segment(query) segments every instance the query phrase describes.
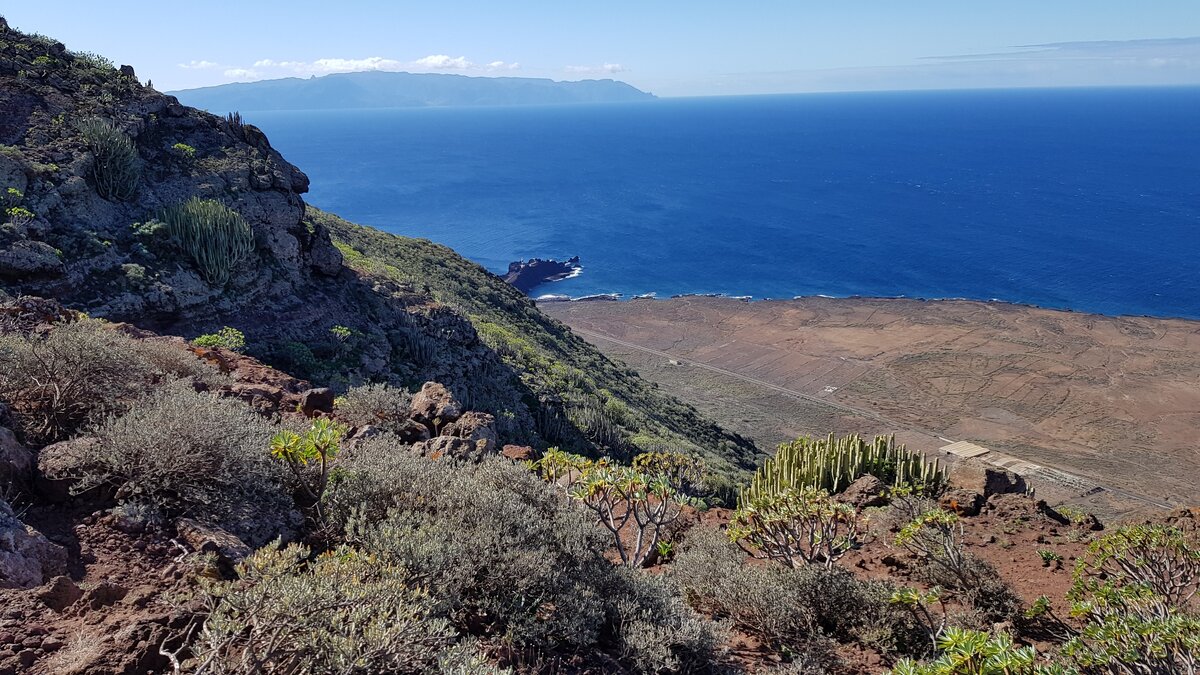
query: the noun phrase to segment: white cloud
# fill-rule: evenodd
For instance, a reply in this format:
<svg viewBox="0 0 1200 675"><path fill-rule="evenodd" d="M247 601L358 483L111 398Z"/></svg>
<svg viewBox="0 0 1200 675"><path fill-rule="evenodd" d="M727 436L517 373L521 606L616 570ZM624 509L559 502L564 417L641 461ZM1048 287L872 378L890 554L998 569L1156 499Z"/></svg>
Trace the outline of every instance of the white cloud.
<svg viewBox="0 0 1200 675"><path fill-rule="evenodd" d="M192 60L191 62L178 64L178 67L185 69L212 69L220 67L217 63L205 60Z"/></svg>
<svg viewBox="0 0 1200 675"><path fill-rule="evenodd" d="M521 68L519 63L500 60L492 61L485 64L476 64L464 56L453 57L443 54L434 54L408 62L377 56L362 58L323 58L312 61L291 61L266 58L257 60L249 67L228 67L223 71L226 78L236 80L251 80L350 72L375 71L459 71L492 72L512 71ZM216 63L196 61L189 64L179 64L185 68L224 68Z"/></svg>
<svg viewBox="0 0 1200 675"><path fill-rule="evenodd" d="M396 60L376 56L360 59L327 58L319 59L308 65L308 70L315 73L354 72L363 71L395 71L404 69L405 64Z"/></svg>
<svg viewBox="0 0 1200 675"><path fill-rule="evenodd" d="M252 80L261 79L261 75L256 71L250 69L238 68L225 69L223 75L227 78L235 80Z"/></svg>
<svg viewBox="0 0 1200 675"><path fill-rule="evenodd" d="M575 65L570 65L565 67L565 71L569 73L582 74L612 74L624 72L628 70L620 64L614 63L605 63L597 66Z"/></svg>
<svg viewBox="0 0 1200 675"><path fill-rule="evenodd" d="M471 68L475 65L463 56L453 57L442 54L437 55L431 55L415 60L413 65L419 68L439 70L466 70Z"/></svg>

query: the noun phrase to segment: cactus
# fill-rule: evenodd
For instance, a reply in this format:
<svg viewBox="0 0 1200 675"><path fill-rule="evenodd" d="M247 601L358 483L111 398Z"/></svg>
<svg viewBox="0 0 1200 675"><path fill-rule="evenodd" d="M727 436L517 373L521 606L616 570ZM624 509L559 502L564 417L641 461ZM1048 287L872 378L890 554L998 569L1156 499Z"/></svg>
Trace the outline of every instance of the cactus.
<svg viewBox="0 0 1200 675"><path fill-rule="evenodd" d="M190 255L204 277L211 285L222 286L226 284L237 265L254 251L254 236L250 225L236 212L218 202L194 197L185 202L165 210L160 216L174 240Z"/></svg>
<svg viewBox="0 0 1200 675"><path fill-rule="evenodd" d="M104 198L113 201L129 201L136 193L141 172L141 161L133 141L111 121L98 118L92 118L81 123L79 129L86 141L94 157L92 176L97 192Z"/></svg>
<svg viewBox="0 0 1200 675"><path fill-rule="evenodd" d="M894 487L908 487L925 494L937 494L945 485L946 473L937 460L928 463L920 453L908 451L903 445L896 445L894 436L878 436L869 442L857 435L838 437L831 434L822 439L803 438L781 445L773 458L767 459L739 498L739 503L790 488L811 488L837 493L862 475L871 474Z"/></svg>

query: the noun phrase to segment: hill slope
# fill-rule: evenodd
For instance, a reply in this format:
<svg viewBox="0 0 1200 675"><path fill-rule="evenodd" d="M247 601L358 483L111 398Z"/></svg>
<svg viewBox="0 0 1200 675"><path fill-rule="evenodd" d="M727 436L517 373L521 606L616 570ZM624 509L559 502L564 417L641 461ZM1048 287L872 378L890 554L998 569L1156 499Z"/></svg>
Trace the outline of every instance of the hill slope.
<svg viewBox="0 0 1200 675"><path fill-rule="evenodd" d="M411 107L552 104L649 101L655 97L622 82L611 80L556 81L542 78L493 77L471 77L454 74L390 72L357 72L334 74L307 79L291 78L244 83L235 83L173 92L183 103L221 114L237 110L260 110L347 109Z"/></svg>
<svg viewBox="0 0 1200 675"><path fill-rule="evenodd" d="M724 474L752 466L755 452L749 441L726 433L602 356L499 279L446 248L378 233L307 209L300 195L307 190L308 178L273 149L261 131L235 117L223 118L183 106L98 57L74 54L51 40L7 31L0 49L0 190L8 216L0 231L0 291L13 295L43 295L96 316L190 338L229 325L245 333L248 352L292 373L339 390L360 382L381 381L414 389L427 380L442 382L465 404L496 416L502 441L540 446L559 445L582 453L627 456L639 449L678 446L701 451ZM243 219L254 237L248 252L219 279L212 279L201 264L202 256L169 234L165 215L194 197ZM114 165L128 163L129 189L121 194L105 189Z"/></svg>

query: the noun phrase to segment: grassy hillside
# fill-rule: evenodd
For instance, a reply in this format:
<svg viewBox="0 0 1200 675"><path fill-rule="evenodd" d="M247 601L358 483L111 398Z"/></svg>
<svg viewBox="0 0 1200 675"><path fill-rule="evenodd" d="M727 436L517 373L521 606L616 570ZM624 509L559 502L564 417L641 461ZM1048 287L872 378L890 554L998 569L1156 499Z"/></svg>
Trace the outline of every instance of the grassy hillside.
<svg viewBox="0 0 1200 675"><path fill-rule="evenodd" d="M454 307L470 319L483 340L520 373L522 381L540 400L532 408L548 411L539 415L539 432L544 439L561 436L554 427L564 421L552 416L555 409L598 444L621 456L664 447L685 448L700 452L714 469L728 475L754 466L758 452L748 440L725 431L702 416L693 408L656 389L632 371L615 364L561 323L542 314L530 299L478 265L468 261L449 248L426 240L401 237L351 223L309 206L307 217L317 226L327 229L349 266L367 277L383 277L430 292L437 301Z"/></svg>

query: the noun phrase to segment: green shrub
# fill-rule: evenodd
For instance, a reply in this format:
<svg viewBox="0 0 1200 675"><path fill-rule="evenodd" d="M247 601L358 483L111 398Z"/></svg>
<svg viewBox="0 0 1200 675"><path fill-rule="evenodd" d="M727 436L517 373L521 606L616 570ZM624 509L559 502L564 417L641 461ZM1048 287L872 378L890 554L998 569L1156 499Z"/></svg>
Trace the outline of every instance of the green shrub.
<svg viewBox="0 0 1200 675"><path fill-rule="evenodd" d="M199 661L208 665L202 672L229 673L424 673L437 664L440 656L455 642L455 634L445 620L433 617L433 602L406 570L344 547L310 561L310 550L293 544L280 551L262 549L238 566L239 581L206 585L202 596L211 610L194 650Z"/></svg>
<svg viewBox="0 0 1200 675"><path fill-rule="evenodd" d="M218 386L226 380L216 369L188 352L162 340L137 340L96 320L88 319L56 326L45 335L29 334L0 335L0 399L11 405L20 435L29 443L39 445L65 439L90 423L126 410L132 402L146 393L161 379L189 378L210 389Z"/></svg>
<svg viewBox="0 0 1200 675"><path fill-rule="evenodd" d="M606 539L579 507L523 468L499 459L463 465L423 458L398 449L396 440L384 435L362 442L344 454L325 498L325 509L333 536L345 536L363 551L405 569L429 585L436 607L434 615L446 617L456 628L521 653L549 657L558 652L575 652L611 642L619 658L636 672L705 672L721 640L721 628L705 621L680 603L673 586L615 566L605 557Z"/></svg>
<svg viewBox="0 0 1200 675"><path fill-rule="evenodd" d="M282 474L264 451L273 431L269 424L242 402L194 391L189 383L179 382L160 387L123 415L111 417L94 429L94 441L72 444L58 462L62 469L53 477L77 480L72 490L76 493L103 487L112 491L117 503L152 517L167 519L184 514L226 528L252 545L262 545L295 523L292 501L283 488Z"/></svg>
<svg viewBox="0 0 1200 675"><path fill-rule="evenodd" d="M197 152L195 148L185 143L180 142L174 144L171 149L174 154L179 157L186 160L190 160L195 158Z"/></svg>
<svg viewBox="0 0 1200 675"><path fill-rule="evenodd" d="M285 462L292 472L295 483L307 498L305 506L319 504L328 484L329 477L340 449L340 442L347 429L327 418L314 419L308 430L303 435L290 430L280 430L273 435L270 442L270 454L276 459Z"/></svg>
<svg viewBox="0 0 1200 675"><path fill-rule="evenodd" d="M96 189L100 196L111 201L129 201L134 197L137 191L142 168L142 163L133 141L110 120L93 118L80 123L80 129L94 157L92 176Z"/></svg>
<svg viewBox="0 0 1200 675"><path fill-rule="evenodd" d="M334 403L338 417L355 427L371 425L388 432L399 432L411 418L411 395L405 390L385 384L369 384L351 388Z"/></svg>
<svg viewBox="0 0 1200 675"><path fill-rule="evenodd" d="M921 453L909 451L902 445L897 445L893 436L877 436L870 442L856 435L836 437L832 434L825 438L815 439L805 437L779 446L775 456L766 460L755 475L750 486L742 492L748 499L762 492L777 492L789 487L821 489L834 493L844 489L857 478L869 474L894 487L903 487L924 494L935 495L945 487L946 475L937 460L928 463Z"/></svg>
<svg viewBox="0 0 1200 675"><path fill-rule="evenodd" d="M1064 645L1063 654L1088 672L1137 673L1193 673L1200 669L1200 609L1194 601L1200 589L1200 544L1195 535L1175 527L1162 525L1134 525L1121 528L1092 542L1075 567L1073 586L1067 596L1072 602L1072 616L1084 621L1084 627Z"/></svg>
<svg viewBox="0 0 1200 675"><path fill-rule="evenodd" d="M600 533L575 508L519 467L500 461L487 461L477 466L457 466L413 456L385 440L372 440L357 447L342 460L342 478L331 488L327 511L332 522L350 520L347 534L367 551L412 571L436 589L440 610L461 630L483 633L516 648L586 647L596 642L605 624L608 600L602 591L612 578L614 568L603 556L604 545ZM364 504L351 520L337 514L349 501Z"/></svg>
<svg viewBox="0 0 1200 675"><path fill-rule="evenodd" d="M244 351L246 344L244 335L241 331L231 327L225 326L215 333L200 335L192 340L191 344L197 347L212 348L221 348L240 353Z"/></svg>
<svg viewBox="0 0 1200 675"><path fill-rule="evenodd" d="M169 233L176 242L192 259L206 281L214 286L224 286L240 263L249 258L254 251L255 244L253 230L241 215L219 202L194 197L185 202L165 210L158 216L166 225Z"/></svg>
<svg viewBox="0 0 1200 675"><path fill-rule="evenodd" d="M909 660L899 662L891 675L1066 675L1068 671L1059 666L1038 662L1037 652L1031 647L1017 647L1009 635L1002 633L995 635L984 632L949 627L938 639L939 656L934 660L923 665Z"/></svg>
<svg viewBox="0 0 1200 675"><path fill-rule="evenodd" d="M100 71L111 71L116 70L115 64L108 58L92 52L80 51L73 51L71 53L75 60L76 65Z"/></svg>

